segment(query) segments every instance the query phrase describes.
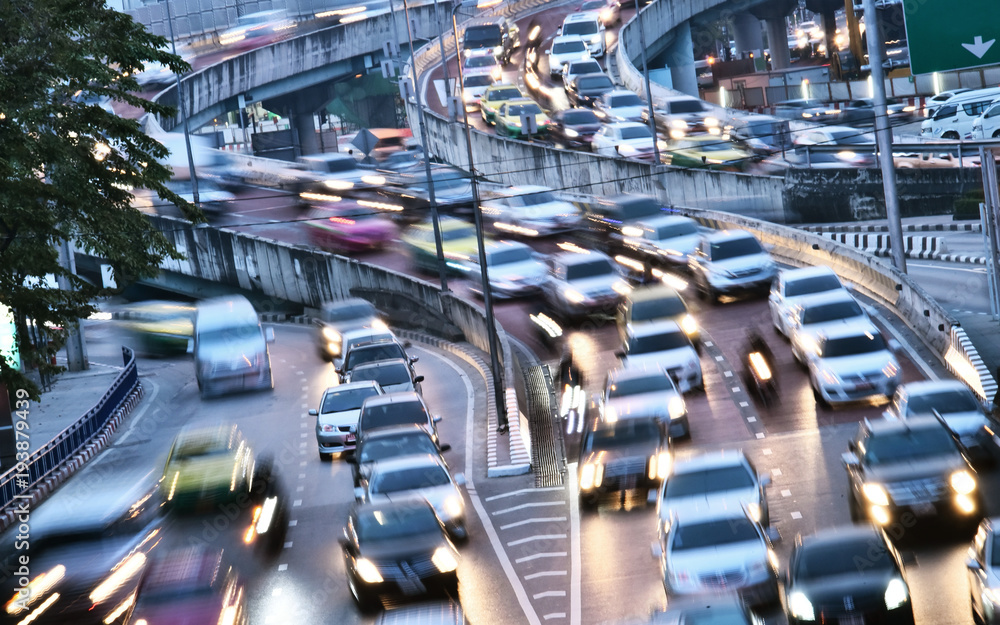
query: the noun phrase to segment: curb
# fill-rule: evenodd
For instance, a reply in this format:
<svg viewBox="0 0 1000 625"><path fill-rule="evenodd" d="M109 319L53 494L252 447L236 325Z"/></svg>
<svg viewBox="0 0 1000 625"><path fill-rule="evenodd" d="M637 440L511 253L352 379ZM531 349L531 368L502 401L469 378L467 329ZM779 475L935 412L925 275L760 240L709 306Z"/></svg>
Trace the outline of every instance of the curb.
<svg viewBox="0 0 1000 625"><path fill-rule="evenodd" d="M888 233L888 225L841 224L839 225L820 225L799 227L802 230L817 233L840 232L875 233ZM903 232L927 232L938 231L961 232L982 232L982 226L978 223L952 223L948 224L903 225Z"/></svg>
<svg viewBox="0 0 1000 625"><path fill-rule="evenodd" d="M904 237L905 247L904 255L909 258L961 263L980 264L987 264L987 256L968 254L957 254L947 253L947 246L943 237L914 235ZM879 233L865 234L844 230L838 231L815 231L821 236L851 246L878 257L890 257L889 236L883 232Z"/></svg>
<svg viewBox="0 0 1000 625"><path fill-rule="evenodd" d="M144 393L141 381L138 381L134 389L125 399L99 433L94 436L91 442L73 456L65 460L47 476L29 490L26 497L18 497L11 505L15 507L25 506L29 511L43 501L63 483L105 447L119 425L141 400ZM0 532L4 531L16 523L20 513L14 508L0 514Z"/></svg>

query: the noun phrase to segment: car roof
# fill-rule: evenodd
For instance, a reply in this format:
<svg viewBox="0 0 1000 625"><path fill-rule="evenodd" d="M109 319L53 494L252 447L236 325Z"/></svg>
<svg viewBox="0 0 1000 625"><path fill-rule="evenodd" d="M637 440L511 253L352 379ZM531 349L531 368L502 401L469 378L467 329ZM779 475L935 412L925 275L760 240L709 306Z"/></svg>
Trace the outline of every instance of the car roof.
<svg viewBox="0 0 1000 625"><path fill-rule="evenodd" d="M698 223L694 219L681 215L662 214L658 216L643 218L637 221L635 225L644 225L650 227L655 227L679 223L693 222L697 227Z"/></svg>
<svg viewBox="0 0 1000 625"><path fill-rule="evenodd" d="M551 256L554 262L558 262L568 266L579 264L592 261L596 259L603 259L612 262L612 259L606 254L598 250L585 250L583 251L568 251L560 252Z"/></svg>
<svg viewBox="0 0 1000 625"><path fill-rule="evenodd" d="M238 427L234 424L221 423L214 425L184 428L175 438L175 449L179 450L197 447L214 448L230 448L234 442L242 437Z"/></svg>
<svg viewBox="0 0 1000 625"><path fill-rule="evenodd" d="M940 429L947 432L944 425L934 416L922 415L917 415L904 420L883 418L867 420L863 423L863 427L872 434L877 436L879 435L918 429Z"/></svg>
<svg viewBox="0 0 1000 625"><path fill-rule="evenodd" d="M358 346L370 343L380 343L398 341L398 337L390 330L376 330L372 328L359 328L342 332L342 339L345 344L358 337L371 337L370 340L357 344Z"/></svg>
<svg viewBox="0 0 1000 625"><path fill-rule="evenodd" d="M526 195L529 194L543 192L551 192L555 190L550 187L538 185L523 185L519 186L512 186L503 192L503 195L508 196Z"/></svg>
<svg viewBox="0 0 1000 625"><path fill-rule="evenodd" d="M632 337L642 337L667 333L684 333L675 321L669 320L662 320L647 323L643 323L639 325L630 327L629 334Z"/></svg>
<svg viewBox="0 0 1000 625"><path fill-rule="evenodd" d="M362 298L355 297L338 300L328 301L322 303L321 308L326 311L332 311L344 308L352 308L358 306L363 306L374 309L374 305Z"/></svg>
<svg viewBox="0 0 1000 625"><path fill-rule="evenodd" d="M353 374L361 370L370 369L376 369L384 367L399 366L406 366L408 365L407 361L401 358L395 358L391 359L387 359L361 364L353 368Z"/></svg>
<svg viewBox="0 0 1000 625"><path fill-rule="evenodd" d="M724 500L719 501L706 499L693 500L688 504L679 509L674 509L673 519L682 525L722 520L731 520L744 519L756 525L749 516L741 503L734 503Z"/></svg>
<svg viewBox="0 0 1000 625"><path fill-rule="evenodd" d="M662 366L653 364L634 364L617 367L609 372L607 378L607 384L611 384L621 382L626 380L639 379L656 375L661 375L666 376L667 372Z"/></svg>
<svg viewBox="0 0 1000 625"><path fill-rule="evenodd" d="M419 435L425 437L429 440L433 441L431 436L422 424L410 423L378 428L370 431L364 432L358 444L368 441L394 438L398 437Z"/></svg>
<svg viewBox="0 0 1000 625"><path fill-rule="evenodd" d="M383 395L369 397L364 401L364 406L386 405L417 402L424 404L421 397L416 391L401 391L399 392L387 393Z"/></svg>
<svg viewBox="0 0 1000 625"><path fill-rule="evenodd" d="M211 586L220 572L224 571L222 550L210 549L203 546L192 546L171 551L154 558L143 575L142 589L163 589L163 593L171 589L178 590L186 588L206 588Z"/></svg>
<svg viewBox="0 0 1000 625"><path fill-rule="evenodd" d="M580 36L576 35L562 35L552 38L552 44L567 42L583 42L583 40Z"/></svg>
<svg viewBox="0 0 1000 625"><path fill-rule="evenodd" d="M958 380L925 380L905 383L899 387L899 391L904 391L909 395L918 395L926 393L931 393L943 391L948 391L961 390L969 393L974 394L972 390L964 383Z"/></svg>
<svg viewBox="0 0 1000 625"><path fill-rule="evenodd" d="M512 104L525 104L529 103L538 105L534 100L526 96L514 98L507 100L505 104L511 105Z"/></svg>
<svg viewBox="0 0 1000 625"><path fill-rule="evenodd" d="M595 21L599 18L591 12L582 12L578 13L571 13L565 18L563 23L564 25L569 23L587 21Z"/></svg>
<svg viewBox="0 0 1000 625"><path fill-rule="evenodd" d="M424 454L413 454L404 456L400 456L378 461L375 471L375 473L404 470L414 468L437 466L444 468L447 472L447 466L439 455L426 453Z"/></svg>
<svg viewBox="0 0 1000 625"><path fill-rule="evenodd" d="M407 605L403 607L394 608L381 612L377 620L377 625L464 625L466 622L461 605L454 601L434 601Z"/></svg>
<svg viewBox="0 0 1000 625"><path fill-rule="evenodd" d="M830 546L846 542L867 541L872 539L883 540L883 533L873 525L842 525L836 527L821 529L810 535L802 536L796 541L804 548Z"/></svg>
<svg viewBox="0 0 1000 625"><path fill-rule="evenodd" d="M505 249L531 248L530 246L523 242L510 240L491 240L486 242L484 247L488 253Z"/></svg>
<svg viewBox="0 0 1000 625"><path fill-rule="evenodd" d="M803 308L824 305L837 302L846 301L858 301L849 291L839 289L830 291L807 295L797 300L796 306Z"/></svg>
<svg viewBox="0 0 1000 625"><path fill-rule="evenodd" d="M729 240L734 240L748 238L757 238L754 234L745 230L728 230L717 231L705 234L704 238L710 242L717 242Z"/></svg>
<svg viewBox="0 0 1000 625"><path fill-rule="evenodd" d="M748 468L748 459L742 450L718 450L702 452L693 455L674 458L673 466L671 471L673 475L696 472L709 469L738 466Z"/></svg>
<svg viewBox="0 0 1000 625"><path fill-rule="evenodd" d="M372 380L363 380L354 382L342 383L325 389L323 393L323 397L330 393L348 390L353 390L363 388L370 388L379 386L377 382ZM367 366L367 364L358 365L357 369Z"/></svg>
<svg viewBox="0 0 1000 625"><path fill-rule="evenodd" d="M605 94L606 97L614 96L627 95L637 95L633 91L626 89L614 89Z"/></svg>
<svg viewBox="0 0 1000 625"><path fill-rule="evenodd" d="M617 122L608 125L617 128L641 127L648 129L648 127L646 124L639 122Z"/></svg>
<svg viewBox="0 0 1000 625"><path fill-rule="evenodd" d="M633 302L643 302L667 299L682 299L679 293L673 288L665 284L644 286L633 289L627 298L627 301Z"/></svg>
<svg viewBox="0 0 1000 625"><path fill-rule="evenodd" d="M824 266L811 266L799 268L781 270L780 274L782 278L787 282L819 276L833 275L836 276L836 274L831 268Z"/></svg>
<svg viewBox="0 0 1000 625"><path fill-rule="evenodd" d="M853 323L833 326L823 332L823 338L830 339L840 338L865 334L880 334L879 329L870 321L859 320Z"/></svg>

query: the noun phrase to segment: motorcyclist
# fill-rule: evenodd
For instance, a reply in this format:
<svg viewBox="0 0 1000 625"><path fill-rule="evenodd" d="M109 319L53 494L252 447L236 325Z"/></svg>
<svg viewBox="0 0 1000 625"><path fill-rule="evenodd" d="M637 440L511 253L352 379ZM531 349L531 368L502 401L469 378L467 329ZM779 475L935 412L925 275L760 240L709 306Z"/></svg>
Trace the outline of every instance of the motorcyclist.
<svg viewBox="0 0 1000 625"><path fill-rule="evenodd" d="M747 331L747 337L742 356L743 361L747 374L750 378L748 382L753 381L761 391L766 383L776 392L778 388L774 355L766 341L755 327ZM759 379L749 357L755 352L760 353L770 373L770 378L766 380Z"/></svg>

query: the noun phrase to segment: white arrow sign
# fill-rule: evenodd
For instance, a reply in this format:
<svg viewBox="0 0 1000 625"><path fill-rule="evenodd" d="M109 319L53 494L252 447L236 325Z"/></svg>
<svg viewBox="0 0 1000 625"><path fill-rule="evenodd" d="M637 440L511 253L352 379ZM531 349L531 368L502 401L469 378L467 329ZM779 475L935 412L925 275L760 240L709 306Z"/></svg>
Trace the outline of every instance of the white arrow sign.
<svg viewBox="0 0 1000 625"><path fill-rule="evenodd" d="M963 43L961 45L978 58L982 58L989 50L996 41L994 38L984 43L982 36L975 36L973 44Z"/></svg>

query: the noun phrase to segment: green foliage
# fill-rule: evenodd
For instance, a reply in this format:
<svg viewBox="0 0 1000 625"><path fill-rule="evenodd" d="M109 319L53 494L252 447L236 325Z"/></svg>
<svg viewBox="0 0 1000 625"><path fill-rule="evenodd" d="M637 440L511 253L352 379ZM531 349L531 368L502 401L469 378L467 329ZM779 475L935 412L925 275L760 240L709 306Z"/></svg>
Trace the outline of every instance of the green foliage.
<svg viewBox="0 0 1000 625"><path fill-rule="evenodd" d="M71 275L72 290L46 288L43 277L68 274L59 264L58 247L63 240L72 239L76 247L109 260L121 286L138 277L155 275L162 258L178 256L170 243L151 227L143 214L131 206L133 188L147 188L182 207L190 218L201 221L201 212L163 186L171 174L161 163L167 149L143 133L135 120L119 118L99 105L106 98L162 115L171 109L134 95L140 88L132 76L150 61L160 62L181 73L190 68L180 57L164 52L167 40L151 34L129 16L109 8L103 0L0 0L0 193L0 302L13 310L19 323L19 348L26 367L47 367L55 345L64 343L63 330L52 330L53 346L32 347L27 339L25 320L63 328L94 311L89 303L109 292ZM37 388L0 357L0 380L10 388L27 388L37 398Z"/></svg>
<svg viewBox="0 0 1000 625"><path fill-rule="evenodd" d="M971 190L961 197L956 198L954 202L953 220L978 220L980 217L980 204L985 202L983 188Z"/></svg>

